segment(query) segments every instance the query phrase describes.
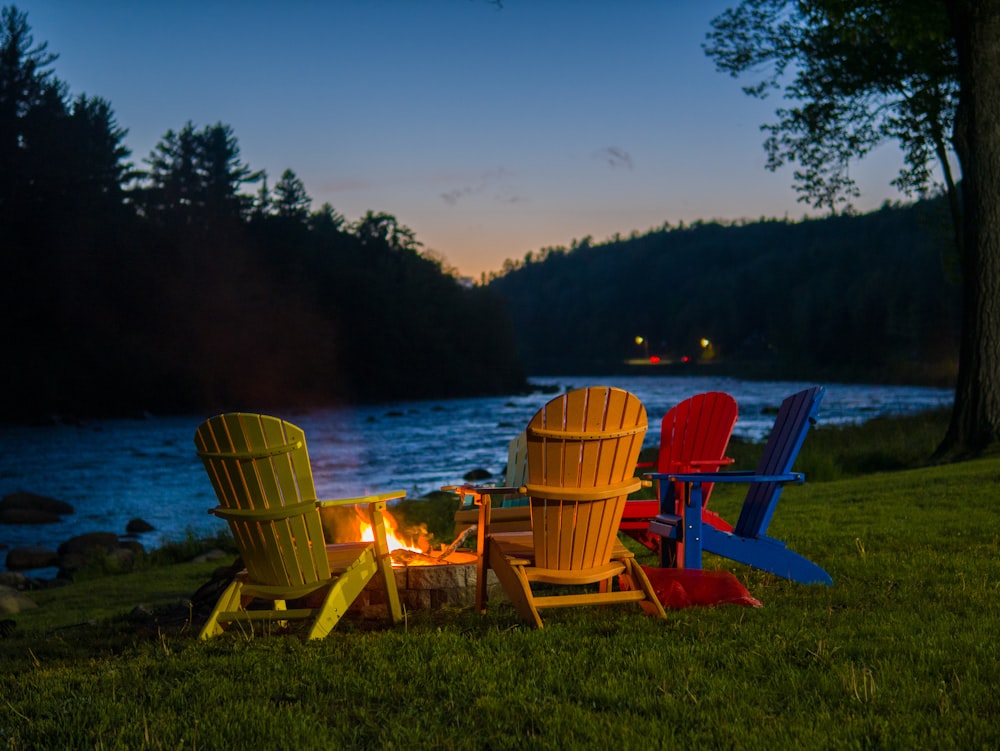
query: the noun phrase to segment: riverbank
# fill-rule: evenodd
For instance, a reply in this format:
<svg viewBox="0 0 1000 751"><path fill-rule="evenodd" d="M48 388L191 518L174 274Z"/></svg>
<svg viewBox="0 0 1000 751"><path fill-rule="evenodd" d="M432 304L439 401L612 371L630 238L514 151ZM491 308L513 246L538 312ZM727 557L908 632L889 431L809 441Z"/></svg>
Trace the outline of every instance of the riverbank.
<svg viewBox="0 0 1000 751"><path fill-rule="evenodd" d="M80 533L73 522L78 510L58 500L19 493L6 496L0 502L0 508L26 506L40 512L47 508L62 515L68 537L42 544L36 541L28 545L9 545L0 548L7 570L24 573L25 581L13 579L23 588L39 588L97 574L144 568L164 555L173 560L184 560L183 555L192 550L200 552L221 546L220 536L229 535L224 526L205 514L209 523L198 531L189 528L174 535L151 536L153 526L143 520L130 520L122 529L108 528ZM940 409L900 416L871 419L864 423L821 426L811 431L795 464L811 483L828 482L870 473L925 467L947 427L948 411ZM453 540L454 497L438 493L422 496L414 492L407 500L395 503L394 512L405 528L421 529L430 542L444 544ZM756 440L733 440L727 452L737 469L755 467L762 445ZM656 438L643 452L643 460L651 460L656 452ZM202 512L214 504L208 486ZM11 525L0 525L0 530L11 531ZM206 546L199 543L204 537L212 541ZM194 475L202 480L200 468Z"/></svg>
<svg viewBox="0 0 1000 751"><path fill-rule="evenodd" d="M865 369L855 368L824 368L790 365L772 361L713 361L669 362L656 359L640 358L621 362L590 364L584 367L564 369L551 377L571 375L575 372L590 375L598 374L634 376L681 377L724 377L755 381L797 381L821 383L869 384L927 387L954 389L957 375L957 363L953 361L937 363L912 362L887 364ZM544 380L548 377L543 372L535 380Z"/></svg>
<svg viewBox="0 0 1000 751"><path fill-rule="evenodd" d="M554 609L542 631L525 629L506 601L493 601L484 616L469 608L407 614L405 627L342 621L326 639L306 644L293 637L249 631L198 643L191 596L210 578L214 562L177 564L32 594L39 607L7 618L0 641L0 691L8 700L3 732L11 747L119 748L206 747L388 748L414 745L458 749L541 747L592 747L614 737L616 748L645 751L654 737L679 747L760 748L995 748L1000 742L994 717L1000 686L992 635L1000 615L993 478L1000 474L1000 457L959 464L875 474L788 488L775 514L771 532L831 572L831 587L798 585L707 555L706 567L731 571L765 607L693 608L671 611L663 622L630 607ZM717 491L711 503L725 517L738 505ZM230 708L242 708L238 722L227 719Z"/></svg>
<svg viewBox="0 0 1000 751"><path fill-rule="evenodd" d="M193 415L0 428L0 448L7 464L0 474L0 497L25 492L66 502L75 510L52 523L27 525L0 524L0 557L11 549L36 546L53 551L69 539L92 532L124 537L131 521L141 519L153 528L130 539L148 550L191 536L212 536L225 526L205 511L216 504L212 488L194 451L193 435L203 416ZM374 492L403 490L409 498L420 498L443 486L461 482L468 471L481 470L500 477L507 461L507 443L551 396L538 391L506 397L396 403L334 410L294 411L279 414L306 430L317 491L325 498L355 497ZM784 397L809 383L749 381L720 377L564 377L532 379L559 390L604 381L636 393L648 409L651 427L646 436L647 447L658 443L657 419L678 401L700 391L721 390L733 394L740 410L733 443L752 443L766 435L773 423L773 410ZM863 424L882 417L924 413L950 405L951 391L922 388L829 384L820 411L819 428ZM814 473L831 471L829 463L816 462ZM805 462L812 439L806 442Z"/></svg>

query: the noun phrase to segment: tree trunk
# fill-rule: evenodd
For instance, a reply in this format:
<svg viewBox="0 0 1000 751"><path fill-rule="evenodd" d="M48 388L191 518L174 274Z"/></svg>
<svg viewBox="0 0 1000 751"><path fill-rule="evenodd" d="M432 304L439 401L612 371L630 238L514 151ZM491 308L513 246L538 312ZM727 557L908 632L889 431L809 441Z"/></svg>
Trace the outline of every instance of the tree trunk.
<svg viewBox="0 0 1000 751"><path fill-rule="evenodd" d="M949 429L937 452L939 458L955 458L977 454L1000 438L1000 0L946 0L958 53L960 98L955 124L955 146L962 168L963 232L964 238L962 259L963 291L962 330L955 398Z"/></svg>

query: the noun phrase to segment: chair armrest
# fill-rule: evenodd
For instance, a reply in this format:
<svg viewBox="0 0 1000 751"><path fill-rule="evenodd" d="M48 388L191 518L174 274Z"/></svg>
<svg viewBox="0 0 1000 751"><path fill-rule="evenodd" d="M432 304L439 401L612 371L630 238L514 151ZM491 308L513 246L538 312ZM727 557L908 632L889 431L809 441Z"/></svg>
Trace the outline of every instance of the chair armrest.
<svg viewBox="0 0 1000 751"><path fill-rule="evenodd" d="M480 485L463 484L455 486L442 486L441 491L456 493L463 499L467 496L472 496L474 503L481 503L484 496L503 495L510 495L517 494L524 495L527 490L523 487Z"/></svg>
<svg viewBox="0 0 1000 751"><path fill-rule="evenodd" d="M730 457L724 457L717 459L693 459L675 462L672 463L677 472L686 472L695 469L702 471L700 468L706 468L711 471L733 464L735 460ZM636 469L644 469L658 466L656 461L642 462L636 464Z"/></svg>
<svg viewBox="0 0 1000 751"><path fill-rule="evenodd" d="M727 466L733 464L735 460L730 457L724 457L720 459L706 460L690 460L685 463L692 467L716 467Z"/></svg>
<svg viewBox="0 0 1000 751"><path fill-rule="evenodd" d="M652 473L644 475L647 479L674 482L698 484L707 483L720 483L755 482L759 483L772 482L804 482L805 474L797 472L774 475L758 475L751 471L725 471L717 472L679 473L675 474L667 473Z"/></svg>
<svg viewBox="0 0 1000 751"><path fill-rule="evenodd" d="M389 491L389 492L361 497L329 500L322 500L316 501L316 505L320 508L337 506L354 505L365 503L382 502L394 499L404 498L406 495L406 490Z"/></svg>

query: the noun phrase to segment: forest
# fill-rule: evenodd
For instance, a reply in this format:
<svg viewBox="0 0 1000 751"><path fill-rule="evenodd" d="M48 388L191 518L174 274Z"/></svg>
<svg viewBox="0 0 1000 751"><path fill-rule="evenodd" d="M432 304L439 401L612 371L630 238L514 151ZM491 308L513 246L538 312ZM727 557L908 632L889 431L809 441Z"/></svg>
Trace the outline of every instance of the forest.
<svg viewBox="0 0 1000 751"><path fill-rule="evenodd" d="M743 375L774 378L819 378L952 385L957 361L961 294L946 207L941 197L906 205L886 205L873 213L791 221L767 219L736 223L698 222L594 244L588 237L569 248L547 248L506 264L488 286L507 302L524 368L536 375L618 371L683 373L698 365Z"/></svg>
<svg viewBox="0 0 1000 751"><path fill-rule="evenodd" d="M0 289L6 355L0 390L4 419L265 408L512 392L527 385L514 350L510 321L491 289L462 284L389 213L371 211L352 223L327 204L314 211L302 181L288 169L270 189L266 175L243 162L233 128L221 123L199 127L191 123L167 131L151 154L134 164L110 103L98 97L68 95L69 87L54 75L55 55L33 39L26 15L6 6L0 15L0 238L3 262ZM467 366L470 358L486 349L497 355L497 365L487 371Z"/></svg>
<svg viewBox="0 0 1000 751"><path fill-rule="evenodd" d="M588 237L565 248L545 248L504 264L484 285L466 285L389 212L371 211L351 222L327 203L315 210L304 183L289 169L271 187L266 174L243 162L234 129L224 123L168 129L151 154L134 161L109 101L70 91L54 72L55 55L34 41L25 15L8 6L0 15L0 296L6 355L0 383L0 420L291 407L517 392L529 387L525 375L683 372L706 365L740 375L951 383L958 347L960 286L955 282L946 213L940 199L821 219L700 222L595 242Z"/></svg>

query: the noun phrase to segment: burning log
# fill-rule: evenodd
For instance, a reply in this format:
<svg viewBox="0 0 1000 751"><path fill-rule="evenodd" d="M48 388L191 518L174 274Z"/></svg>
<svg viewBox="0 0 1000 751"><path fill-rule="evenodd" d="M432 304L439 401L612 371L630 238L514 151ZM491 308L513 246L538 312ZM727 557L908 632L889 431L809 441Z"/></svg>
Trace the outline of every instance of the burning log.
<svg viewBox="0 0 1000 751"><path fill-rule="evenodd" d="M390 552L393 562L402 565L439 565L447 563L441 557L401 548Z"/></svg>
<svg viewBox="0 0 1000 751"><path fill-rule="evenodd" d="M476 531L478 527L476 524L467 528L451 543L446 547L442 549L440 556L443 559L455 552L469 536L471 534Z"/></svg>

